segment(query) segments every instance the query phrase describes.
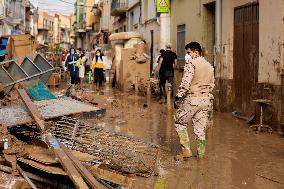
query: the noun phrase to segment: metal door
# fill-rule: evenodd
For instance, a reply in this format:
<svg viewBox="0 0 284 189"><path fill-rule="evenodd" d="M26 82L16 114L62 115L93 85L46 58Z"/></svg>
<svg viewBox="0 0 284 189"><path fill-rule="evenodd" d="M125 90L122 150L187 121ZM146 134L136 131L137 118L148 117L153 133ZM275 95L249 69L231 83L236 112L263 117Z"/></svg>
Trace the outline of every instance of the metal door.
<svg viewBox="0 0 284 189"><path fill-rule="evenodd" d="M259 50L259 5L256 3L236 8L234 12L234 77L235 95L234 108L240 112L244 115L249 116L253 114L255 105L254 106L253 100L256 99L256 89L258 80Z"/></svg>

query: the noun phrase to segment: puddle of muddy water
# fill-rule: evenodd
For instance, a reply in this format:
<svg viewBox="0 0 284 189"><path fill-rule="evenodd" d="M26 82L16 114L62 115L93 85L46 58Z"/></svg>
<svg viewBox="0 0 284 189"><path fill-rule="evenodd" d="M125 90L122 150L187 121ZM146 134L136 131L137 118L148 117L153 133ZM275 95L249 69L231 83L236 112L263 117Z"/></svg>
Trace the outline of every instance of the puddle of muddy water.
<svg viewBox="0 0 284 189"><path fill-rule="evenodd" d="M106 99L117 99L118 105L114 107L109 104L105 107L107 111L103 117L91 119L82 119L86 122L99 124L110 130L136 137L151 143L160 145L162 149L161 159L159 165L160 175L157 177L144 178L134 177L134 184L132 188L139 189L154 189L158 188L175 189L227 189L231 188L266 189L276 189L284 188L284 140L276 135L269 135L265 134L259 135L249 132L246 124L238 120L234 119L229 115L225 114L214 113L214 123L207 133L207 144L206 148L207 152L205 159L199 161L193 158L186 162L176 162L172 159L178 150L179 152L179 145L177 136L173 126L173 110L169 110L165 104L160 104L145 97L137 97L133 95L125 94L111 89L103 94ZM192 147L195 154L196 152L196 145L193 132L189 125L190 136ZM88 91L93 91L89 87Z"/></svg>

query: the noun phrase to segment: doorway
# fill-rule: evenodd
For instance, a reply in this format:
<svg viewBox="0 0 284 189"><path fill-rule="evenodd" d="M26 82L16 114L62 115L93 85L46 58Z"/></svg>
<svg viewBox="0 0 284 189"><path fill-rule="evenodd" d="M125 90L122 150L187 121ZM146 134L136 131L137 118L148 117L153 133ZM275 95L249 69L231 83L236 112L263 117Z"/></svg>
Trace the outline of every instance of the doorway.
<svg viewBox="0 0 284 189"><path fill-rule="evenodd" d="M235 110L246 116L250 116L254 114L255 106L252 100L256 99L257 95L256 95L258 79L259 59L259 6L258 2L253 4L247 5L240 7L235 8L234 13L234 54L233 58L234 64L234 83L235 89L234 106Z"/></svg>

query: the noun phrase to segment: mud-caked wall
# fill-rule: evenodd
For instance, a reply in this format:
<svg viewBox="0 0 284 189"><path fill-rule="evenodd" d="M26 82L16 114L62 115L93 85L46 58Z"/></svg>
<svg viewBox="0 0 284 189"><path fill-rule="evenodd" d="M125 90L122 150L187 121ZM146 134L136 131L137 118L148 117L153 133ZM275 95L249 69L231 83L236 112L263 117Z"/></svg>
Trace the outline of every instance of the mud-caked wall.
<svg viewBox="0 0 284 189"><path fill-rule="evenodd" d="M260 11L259 20L260 18L259 29L259 69L258 78L259 92L262 98L267 98L273 101L273 114L274 118L270 120L276 123L272 125L275 129L280 130L281 110L281 74L283 70L284 58L284 45L283 47L284 39L284 0L260 0L259 5Z"/></svg>
<svg viewBox="0 0 284 189"><path fill-rule="evenodd" d="M280 89L284 55L283 51L284 23L283 19L284 17L284 0L259 0L259 62L258 75L257 94L257 98L269 99L273 101L273 110L268 110L273 114L271 122L273 122L274 129L279 129L279 124L281 112L281 94ZM217 100L217 108L224 111L233 110L234 97L235 93L233 83L234 78L233 71L234 64L238 63L233 61L234 51L234 9L237 7L244 6L248 4L256 2L257 1L245 0L228 0L226 1L222 1L222 43L221 60L216 67L216 87L219 100ZM239 81L243 83L247 81Z"/></svg>
<svg viewBox="0 0 284 189"><path fill-rule="evenodd" d="M147 84L147 80L149 79L150 73L150 61L148 60L144 63L137 63L136 59L132 57L137 53L137 49L135 48L124 48L121 53L122 60L121 61L120 68L121 72L120 75L122 76L118 82L121 88L125 91L129 90L135 83L136 81L136 75L138 80L139 84L143 83Z"/></svg>

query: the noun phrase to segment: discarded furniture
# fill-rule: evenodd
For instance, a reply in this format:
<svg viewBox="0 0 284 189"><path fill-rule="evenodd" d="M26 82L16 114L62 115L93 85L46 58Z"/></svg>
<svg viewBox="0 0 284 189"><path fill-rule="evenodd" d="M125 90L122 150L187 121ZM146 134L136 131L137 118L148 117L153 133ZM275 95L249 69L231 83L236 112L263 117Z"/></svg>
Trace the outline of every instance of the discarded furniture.
<svg viewBox="0 0 284 189"><path fill-rule="evenodd" d="M5 90L4 88L5 95L8 95L14 86L14 85L18 83L22 83L26 86L29 86L37 84L40 81L45 84L47 82L51 75L54 70L53 66L43 57L39 54L38 54L33 61L26 57L23 61L22 64L18 64L16 61L12 60L6 61L1 63L0 66L0 80L4 85ZM9 68L4 67L4 64L9 66L7 67Z"/></svg>
<svg viewBox="0 0 284 189"><path fill-rule="evenodd" d="M250 128L256 130L256 131L258 134L262 131L261 130L265 129L270 133L272 133L272 128L270 126L266 125L263 124L263 110L264 106L268 106L272 105L272 101L265 99L259 99L255 100L252 100L260 106L260 122L261 123L250 126Z"/></svg>
<svg viewBox="0 0 284 189"><path fill-rule="evenodd" d="M47 83L48 86L54 86L52 87L59 86L61 78L61 68L57 67L56 67L54 72L52 74Z"/></svg>
<svg viewBox="0 0 284 189"><path fill-rule="evenodd" d="M91 188L98 189L105 189L92 175L82 164L79 160L78 160L53 136L49 133L43 134L45 131L45 125L44 118L40 114L40 112L36 105L32 102L27 93L24 89L20 89L16 85L16 89L20 97L24 103L30 114L33 119L40 130L42 134L42 139L47 145L51 148L58 158L64 169L67 173L69 177L72 181L76 189L88 189L88 183ZM86 181L85 183L84 178Z"/></svg>
<svg viewBox="0 0 284 189"><path fill-rule="evenodd" d="M28 34L24 34L22 35L11 35L7 36L8 38L8 40L6 48L7 53L6 60L12 60L12 59L16 61L20 64L22 63L26 56L27 58L33 59L35 55L36 46L36 42L34 37Z"/></svg>

